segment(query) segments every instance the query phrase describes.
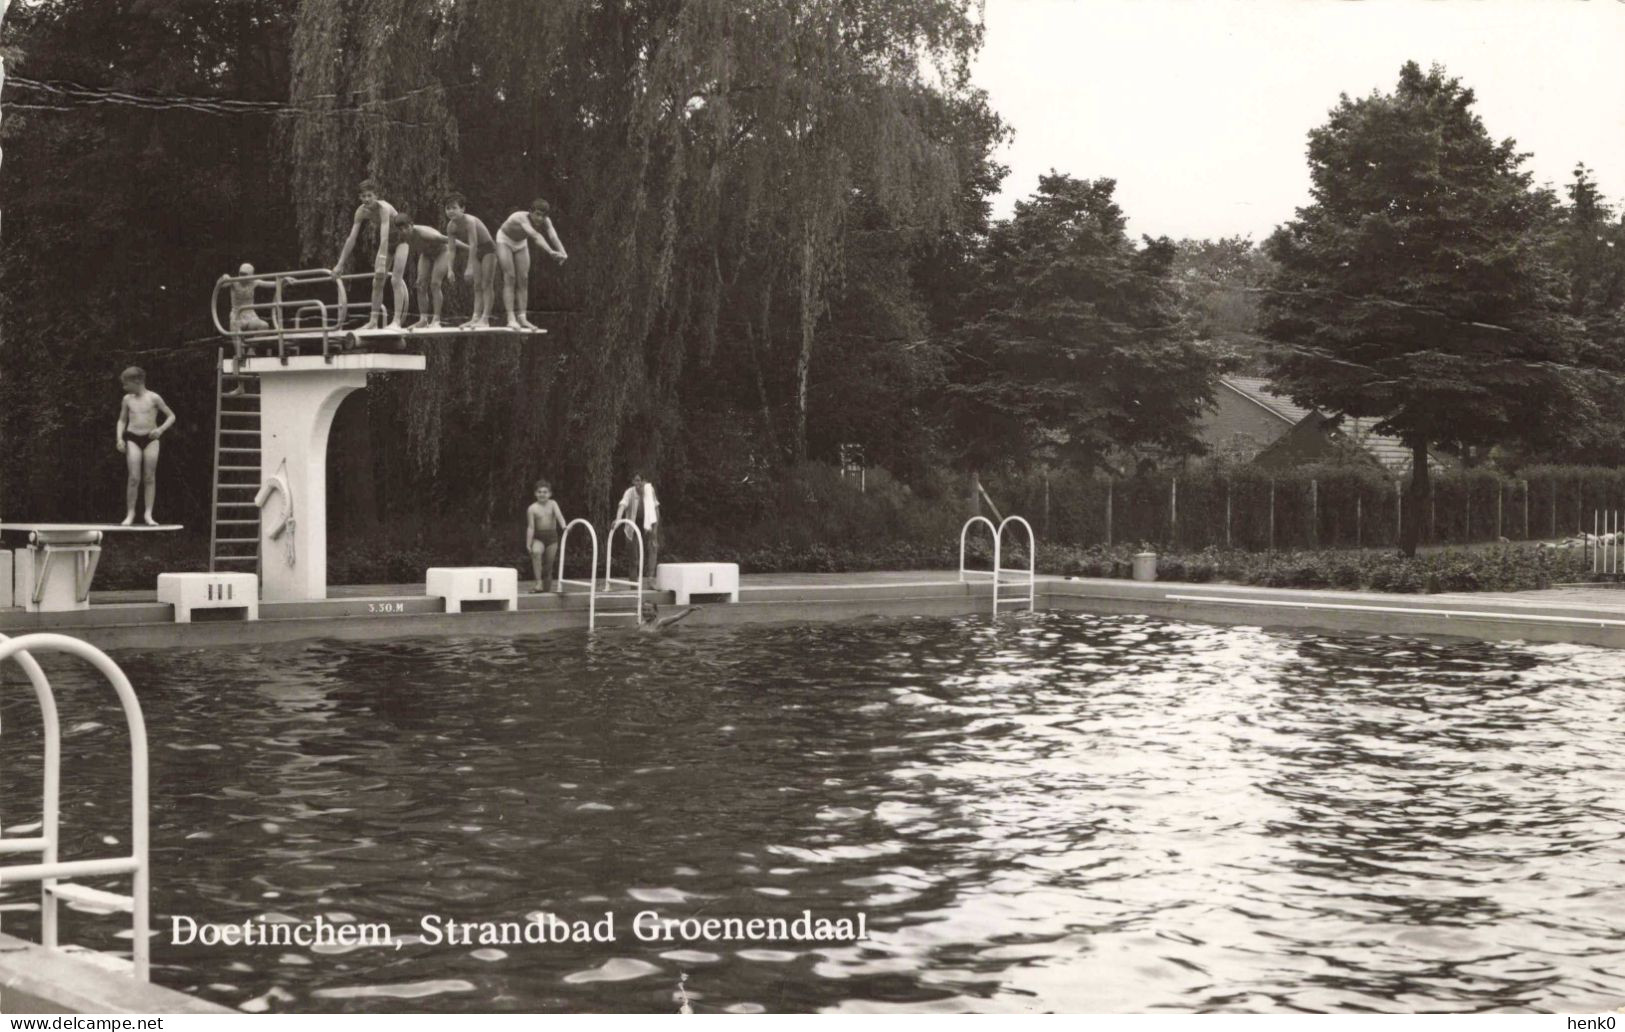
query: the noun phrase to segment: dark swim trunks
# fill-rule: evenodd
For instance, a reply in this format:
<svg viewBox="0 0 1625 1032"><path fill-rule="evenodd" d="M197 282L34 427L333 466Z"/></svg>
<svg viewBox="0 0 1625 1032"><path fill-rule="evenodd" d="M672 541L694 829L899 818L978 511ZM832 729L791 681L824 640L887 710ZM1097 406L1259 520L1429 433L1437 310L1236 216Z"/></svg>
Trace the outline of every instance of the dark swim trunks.
<svg viewBox="0 0 1625 1032"><path fill-rule="evenodd" d="M139 433L126 430L123 435L124 442L133 443L142 448L156 439L151 433Z"/></svg>

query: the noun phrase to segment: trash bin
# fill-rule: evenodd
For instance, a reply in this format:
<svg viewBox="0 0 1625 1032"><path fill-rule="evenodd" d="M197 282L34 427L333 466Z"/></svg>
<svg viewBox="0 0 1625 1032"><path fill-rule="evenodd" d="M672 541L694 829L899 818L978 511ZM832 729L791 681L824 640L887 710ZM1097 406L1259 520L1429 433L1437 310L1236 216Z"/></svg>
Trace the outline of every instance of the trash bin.
<svg viewBox="0 0 1625 1032"><path fill-rule="evenodd" d="M1137 581L1155 581L1157 577L1157 554L1153 552L1140 552L1133 557L1132 574L1133 579Z"/></svg>

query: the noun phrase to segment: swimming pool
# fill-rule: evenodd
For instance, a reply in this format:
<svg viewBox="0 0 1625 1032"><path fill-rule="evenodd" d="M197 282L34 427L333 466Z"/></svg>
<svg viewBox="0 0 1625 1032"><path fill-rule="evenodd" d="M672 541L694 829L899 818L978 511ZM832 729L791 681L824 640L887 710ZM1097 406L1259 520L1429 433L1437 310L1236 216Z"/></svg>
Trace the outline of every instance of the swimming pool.
<svg viewBox="0 0 1625 1032"><path fill-rule="evenodd" d="M680 973L697 1010L1331 1010L1611 1010L1625 998L1625 814L1625 654L1577 646L1447 643L1395 637L1323 637L1122 617L1047 614L990 628L984 620L911 619L794 626L688 627L669 639L620 634L302 644L115 655L141 692L153 748L154 981L249 1010L674 1010ZM124 733L109 691L56 662L64 732L64 856L83 855L125 835ZM640 942L631 930L635 916L791 919L804 912L866 919L862 942ZM402 947L173 946L172 916L208 923L351 921L389 924ZM536 912L617 923L615 943L433 944L411 939L424 913L461 921L516 921ZM39 719L13 674L3 695L6 826L34 818ZM117 922L65 915L65 938L112 948ZM5 930L34 938L30 916L7 915Z"/></svg>

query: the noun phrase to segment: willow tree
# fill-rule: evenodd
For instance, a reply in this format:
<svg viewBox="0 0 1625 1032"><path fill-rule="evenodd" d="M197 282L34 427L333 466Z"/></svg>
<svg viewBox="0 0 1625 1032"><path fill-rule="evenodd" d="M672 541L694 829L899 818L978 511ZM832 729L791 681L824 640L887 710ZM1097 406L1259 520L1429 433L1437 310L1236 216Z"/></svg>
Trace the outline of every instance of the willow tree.
<svg viewBox="0 0 1625 1032"><path fill-rule="evenodd" d="M961 187L968 153L943 109L975 101L967 68L982 35L971 0L755 0L563 0L469 0L410 18L401 0L309 0L295 40L296 99L301 101L294 153L310 246L332 236L356 170L414 190L455 179L488 216L546 195L572 255L567 266L539 271L573 311L562 357L567 382L557 383L558 363L521 363L487 379L482 405L503 394L511 411L512 453L535 456L528 443L578 464L592 507L605 505L619 463L658 464L683 422L682 392L745 368L762 434L792 459L806 454L810 380L831 298L841 283L858 210L903 237L925 237L966 218ZM398 65L403 48L423 64ZM445 435L429 435L423 446L438 448Z"/></svg>
<svg viewBox="0 0 1625 1032"><path fill-rule="evenodd" d="M306 259L327 265L349 228L359 179L378 179L392 203L409 210L438 204L457 143L456 125L446 104L446 90L440 79L449 8L407 0L307 0L301 5L292 43L292 105L297 115L287 126L300 245Z"/></svg>

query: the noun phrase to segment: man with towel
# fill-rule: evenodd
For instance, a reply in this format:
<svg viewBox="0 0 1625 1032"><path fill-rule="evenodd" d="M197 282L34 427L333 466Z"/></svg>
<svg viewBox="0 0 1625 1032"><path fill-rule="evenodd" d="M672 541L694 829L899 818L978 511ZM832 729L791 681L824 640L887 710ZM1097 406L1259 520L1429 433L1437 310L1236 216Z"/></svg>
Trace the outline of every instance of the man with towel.
<svg viewBox="0 0 1625 1032"><path fill-rule="evenodd" d="M652 588L653 576L658 566L659 544L659 505L653 484L648 482L639 471L633 475L630 486L623 495L618 505L616 518L630 520L641 529L645 547L647 576L644 570L638 570L638 577L646 577ZM625 528L624 533L629 541L634 540L630 528Z"/></svg>

